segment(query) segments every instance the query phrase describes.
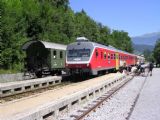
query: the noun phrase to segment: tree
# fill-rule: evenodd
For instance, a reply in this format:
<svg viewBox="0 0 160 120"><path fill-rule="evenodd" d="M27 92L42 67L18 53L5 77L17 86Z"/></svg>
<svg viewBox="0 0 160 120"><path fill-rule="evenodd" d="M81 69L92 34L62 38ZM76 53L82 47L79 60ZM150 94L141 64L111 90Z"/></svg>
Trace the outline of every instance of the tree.
<svg viewBox="0 0 160 120"><path fill-rule="evenodd" d="M153 55L157 64L160 64L160 40L159 38L156 42L155 49L154 47Z"/></svg>
<svg viewBox="0 0 160 120"><path fill-rule="evenodd" d="M111 33L109 28L106 26L104 26L100 23L98 23L99 30L100 36L100 38L99 38L102 44L107 45L109 45L109 37Z"/></svg>
<svg viewBox="0 0 160 120"><path fill-rule="evenodd" d="M131 39L128 35L128 33L123 31L113 30L113 31L110 36L110 39L109 44L110 44L115 47L122 50L132 53L133 51Z"/></svg>
<svg viewBox="0 0 160 120"><path fill-rule="evenodd" d="M115 47L125 51L132 52L132 47L130 38L127 32L115 30L111 31L109 27L105 26L100 23L98 23L90 17L87 14L83 9L81 12L74 13L72 9L69 6L69 0L0 0L1 17L0 28L1 26L0 37L0 69L13 69L20 70L23 66L23 59L25 55L22 51L21 47L26 41L31 40L40 40L53 42L65 44L68 44L74 41L76 37L84 36L85 37L92 41L107 45L111 45Z"/></svg>
<svg viewBox="0 0 160 120"><path fill-rule="evenodd" d="M1 3L2 10L1 17L1 38L2 44L1 51L1 60L0 64L1 68L7 69L11 69L15 68L16 69L20 69L20 64L23 57L22 51L20 51L20 48L23 42L26 41L25 30L25 25L26 27L25 20L23 17L23 10L22 5L20 0L16 0L12 1L8 0L2 0Z"/></svg>
<svg viewBox="0 0 160 120"><path fill-rule="evenodd" d="M143 53L144 57L145 57L146 61L153 61L154 59L153 60L153 55L152 51L148 50L150 49L145 49Z"/></svg>
<svg viewBox="0 0 160 120"><path fill-rule="evenodd" d="M93 20L86 14L84 10L82 10L82 11L75 14L75 30L76 28L75 35L78 36L84 36L93 41L97 41L100 40L100 34L99 29L97 23Z"/></svg>

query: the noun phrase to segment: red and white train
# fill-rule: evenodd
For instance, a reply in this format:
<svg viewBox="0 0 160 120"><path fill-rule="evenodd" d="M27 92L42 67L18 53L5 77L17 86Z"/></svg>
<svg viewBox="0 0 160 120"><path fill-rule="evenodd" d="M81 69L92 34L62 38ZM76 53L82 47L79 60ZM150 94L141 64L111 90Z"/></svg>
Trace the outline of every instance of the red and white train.
<svg viewBox="0 0 160 120"><path fill-rule="evenodd" d="M102 45L94 42L89 41L87 38L83 37L78 37L80 38L77 38L76 42L72 43L67 46L66 55L66 68L68 68L70 70L71 74L80 74L87 73L91 75L97 75L100 73L106 73L106 71L113 69L119 70L122 66L130 67L136 65L138 61L142 61L140 60L138 60L138 56L121 50L119 50L113 47L109 46ZM145 58L141 57L139 58L145 60L143 59Z"/></svg>

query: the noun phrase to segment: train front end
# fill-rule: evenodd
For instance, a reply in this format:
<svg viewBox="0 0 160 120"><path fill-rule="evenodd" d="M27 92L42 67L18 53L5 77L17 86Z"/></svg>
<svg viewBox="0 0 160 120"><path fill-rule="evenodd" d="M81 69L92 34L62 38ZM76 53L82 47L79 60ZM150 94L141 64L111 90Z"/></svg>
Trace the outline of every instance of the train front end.
<svg viewBox="0 0 160 120"><path fill-rule="evenodd" d="M67 47L66 56L66 68L68 68L70 72L71 75L82 74L80 75L85 74L89 74L91 73L91 69L90 62L92 53L94 48L92 42L90 42L87 38L83 37L78 37L80 38L77 38L76 42L73 43L68 45Z"/></svg>

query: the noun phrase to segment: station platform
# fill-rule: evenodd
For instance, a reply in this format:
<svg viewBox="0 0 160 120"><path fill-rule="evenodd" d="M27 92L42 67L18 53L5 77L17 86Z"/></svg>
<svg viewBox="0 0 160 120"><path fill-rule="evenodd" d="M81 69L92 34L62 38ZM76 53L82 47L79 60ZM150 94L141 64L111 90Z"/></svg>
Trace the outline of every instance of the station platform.
<svg viewBox="0 0 160 120"><path fill-rule="evenodd" d="M160 120L160 68L154 68L153 71L152 76L149 75L147 78L143 88L141 92L138 100L135 107L129 120Z"/></svg>
<svg viewBox="0 0 160 120"><path fill-rule="evenodd" d="M34 90L47 87L50 86L51 86L61 83L62 77L60 76L51 76L49 77L41 78L28 80L20 81L11 82L3 83L0 84L0 98L3 97L9 96L12 95L21 93Z"/></svg>
<svg viewBox="0 0 160 120"><path fill-rule="evenodd" d="M105 75L98 78L94 78L91 80L80 82L62 87L63 88L58 88L54 90L50 90L43 93L42 93L15 101L10 102L8 103L0 104L0 120L29 120L42 119L49 115L52 114L57 114L61 107L62 108L67 105L68 107L72 105L74 105L75 101L78 102L83 100L85 95L86 100L90 94L91 98L93 96L97 94L95 93L100 93L100 91L104 91L104 88L108 86L105 85L110 85L114 83L115 83L116 85L117 81L121 81L123 77L125 76L119 73L112 73L114 74ZM92 83L92 87L91 85Z"/></svg>

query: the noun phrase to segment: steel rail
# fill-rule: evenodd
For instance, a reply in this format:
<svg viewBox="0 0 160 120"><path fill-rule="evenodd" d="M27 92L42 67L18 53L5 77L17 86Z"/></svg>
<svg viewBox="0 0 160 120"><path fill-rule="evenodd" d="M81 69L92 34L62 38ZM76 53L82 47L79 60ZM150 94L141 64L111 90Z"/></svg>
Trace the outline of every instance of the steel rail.
<svg viewBox="0 0 160 120"><path fill-rule="evenodd" d="M75 116L75 120L81 120L86 116L93 111L97 110L95 109L101 106L101 104L104 104L102 103L111 97L111 96L123 87L131 80L133 79L134 76L132 76L132 78L128 79L130 78L127 78L127 82L126 80L121 86L121 84L115 87L108 92L110 93L107 92L105 97L100 97L100 101L99 101L94 105L87 110L82 113L82 114L78 116L79 115Z"/></svg>

